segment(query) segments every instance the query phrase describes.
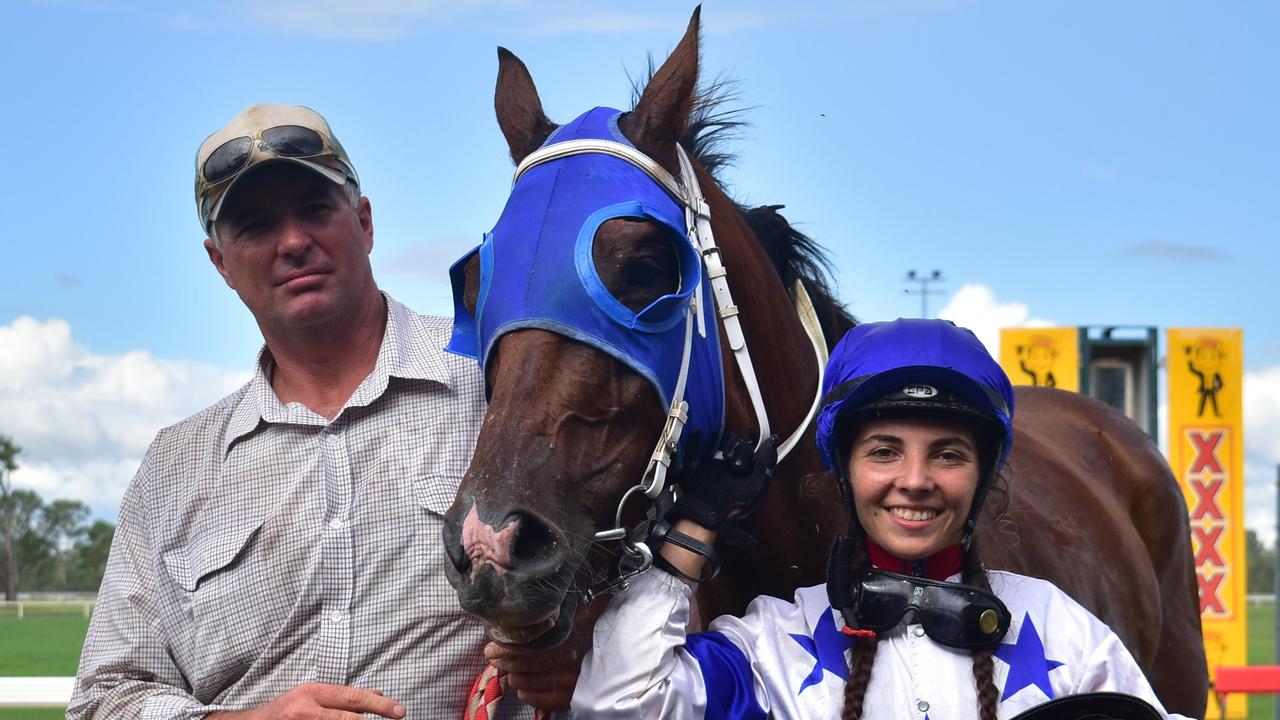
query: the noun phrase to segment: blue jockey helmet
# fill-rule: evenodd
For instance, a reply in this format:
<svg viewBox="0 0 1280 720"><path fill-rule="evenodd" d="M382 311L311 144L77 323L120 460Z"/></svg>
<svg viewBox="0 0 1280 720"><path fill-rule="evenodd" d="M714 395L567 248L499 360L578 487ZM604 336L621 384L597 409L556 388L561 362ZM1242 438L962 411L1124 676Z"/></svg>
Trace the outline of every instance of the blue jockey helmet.
<svg viewBox="0 0 1280 720"><path fill-rule="evenodd" d="M983 469L966 529L966 544L985 495L1008 454L1012 439L1013 391L1008 376L971 331L944 320L922 319L900 319L890 322L863 323L850 330L833 350L825 370L823 406L818 417L817 442L824 464L839 476L842 496L852 515L853 509L847 486L847 454L852 432L859 422L878 417L942 417L957 420L976 429Z"/></svg>

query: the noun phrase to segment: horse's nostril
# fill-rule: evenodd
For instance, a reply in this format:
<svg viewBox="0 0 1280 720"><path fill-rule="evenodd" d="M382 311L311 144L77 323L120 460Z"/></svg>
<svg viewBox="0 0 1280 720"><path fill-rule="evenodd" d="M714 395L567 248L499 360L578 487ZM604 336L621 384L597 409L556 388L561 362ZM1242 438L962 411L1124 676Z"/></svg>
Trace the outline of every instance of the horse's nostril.
<svg viewBox="0 0 1280 720"><path fill-rule="evenodd" d="M470 571L471 562L461 542L461 529L456 521L446 519L443 529L443 545L447 556L456 571L464 575Z"/></svg>
<svg viewBox="0 0 1280 720"><path fill-rule="evenodd" d="M524 515L518 515L514 517L518 522L519 529L511 550L512 564L518 564L526 568L548 562L555 562L560 554L560 544L555 533L543 522L535 517Z"/></svg>

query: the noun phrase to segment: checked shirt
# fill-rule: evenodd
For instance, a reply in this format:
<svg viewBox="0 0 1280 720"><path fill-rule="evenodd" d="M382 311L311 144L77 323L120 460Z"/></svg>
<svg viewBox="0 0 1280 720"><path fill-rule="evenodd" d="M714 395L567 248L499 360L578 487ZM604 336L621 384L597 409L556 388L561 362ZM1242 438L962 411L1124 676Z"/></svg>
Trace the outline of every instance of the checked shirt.
<svg viewBox="0 0 1280 720"><path fill-rule="evenodd" d="M261 706L301 683L318 682L378 689L405 705L409 718L460 718L468 690L483 667L484 626L462 611L444 574L442 522L471 456L484 409L483 381L475 362L441 352L451 333L448 319L420 316L388 297L388 323L375 367L332 422L297 403L282 405L270 386L271 357L264 347L254 376L245 386L210 408L158 433L123 500L114 542L79 668L68 718L199 718L212 711ZM508 716L532 714L512 698L506 708Z"/></svg>

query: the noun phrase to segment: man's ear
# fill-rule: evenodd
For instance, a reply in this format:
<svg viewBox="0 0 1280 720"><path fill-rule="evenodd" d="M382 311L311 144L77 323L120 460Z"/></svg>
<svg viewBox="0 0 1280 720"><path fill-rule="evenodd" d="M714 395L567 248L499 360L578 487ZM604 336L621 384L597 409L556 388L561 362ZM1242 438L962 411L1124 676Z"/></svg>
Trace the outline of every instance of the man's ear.
<svg viewBox="0 0 1280 720"><path fill-rule="evenodd" d="M229 287L234 290L235 288L226 270L223 255L221 251L216 245L211 238L206 238L203 243L211 262Z"/></svg>
<svg viewBox="0 0 1280 720"><path fill-rule="evenodd" d="M361 196L356 209L357 214L362 230L367 254L371 252L373 247L374 231L372 219L371 202L366 196Z"/></svg>

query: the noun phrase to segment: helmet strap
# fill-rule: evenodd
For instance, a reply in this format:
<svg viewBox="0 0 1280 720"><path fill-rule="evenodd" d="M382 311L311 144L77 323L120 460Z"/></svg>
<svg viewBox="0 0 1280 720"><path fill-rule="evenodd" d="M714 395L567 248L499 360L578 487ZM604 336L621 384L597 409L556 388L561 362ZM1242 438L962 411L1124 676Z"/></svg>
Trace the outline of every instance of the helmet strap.
<svg viewBox="0 0 1280 720"><path fill-rule="evenodd" d="M827 582L827 593L830 606L835 610L840 612L846 626L855 627L852 611L855 603L853 578L863 569L854 567L853 562L860 540L848 535L837 536L832 548L828 567Z"/></svg>
<svg viewBox="0 0 1280 720"><path fill-rule="evenodd" d="M976 489L969 515L964 524L960 542L962 548L967 555L972 545L975 535L977 522L989 490L994 483L999 469L998 459L1003 455L1004 446L1001 442L996 447L995 459L991 468L981 480Z"/></svg>

